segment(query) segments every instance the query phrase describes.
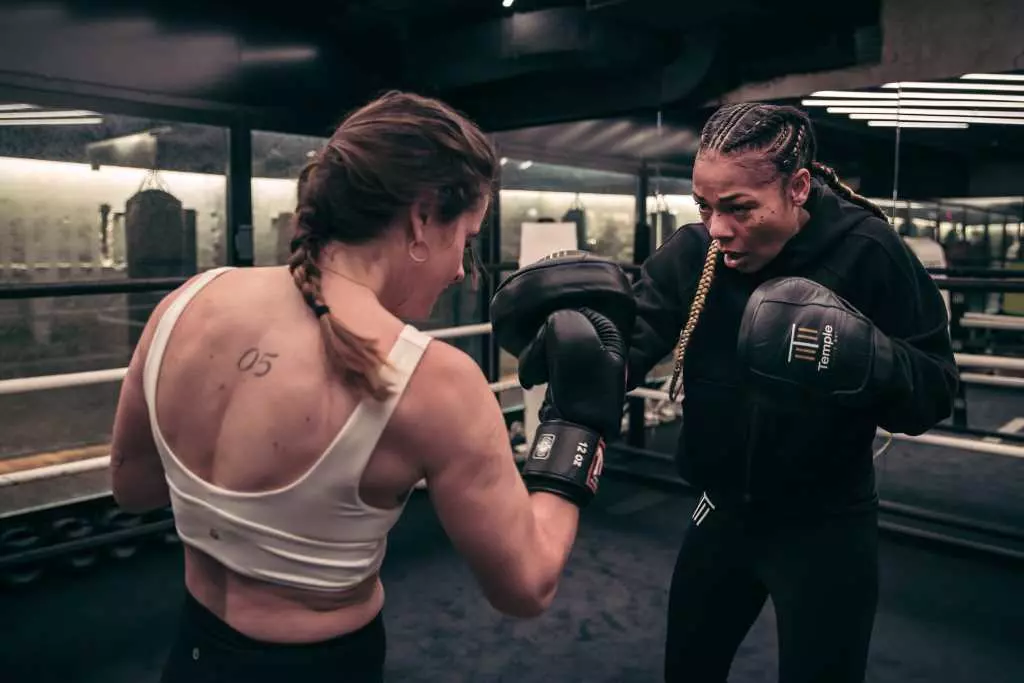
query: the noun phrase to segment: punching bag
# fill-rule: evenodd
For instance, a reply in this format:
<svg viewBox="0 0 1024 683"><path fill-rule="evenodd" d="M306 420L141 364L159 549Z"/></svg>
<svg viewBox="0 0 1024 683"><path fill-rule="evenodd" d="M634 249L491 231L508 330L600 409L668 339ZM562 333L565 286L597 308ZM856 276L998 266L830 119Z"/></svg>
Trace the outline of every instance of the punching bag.
<svg viewBox="0 0 1024 683"><path fill-rule="evenodd" d="M577 244L579 250L590 251L590 246L587 241L587 233L586 214L585 209L580 200L579 194L576 194L573 203L562 218L562 222L567 223L574 223L576 226Z"/></svg>
<svg viewBox="0 0 1024 683"><path fill-rule="evenodd" d="M670 209L663 195L659 193L655 195L655 210L649 215L649 223L652 227L654 234L656 248L658 247L668 239L676 229L677 225L677 220L676 216Z"/></svg>
<svg viewBox="0 0 1024 683"><path fill-rule="evenodd" d="M182 203L163 187L145 187L145 180L143 187L126 202L124 229L126 248L126 268L129 279L139 279L193 276L197 271L195 211L184 211ZM164 296L164 292L142 292L128 294L129 341L133 348L137 344L143 328L157 302ZM155 172L147 180L155 179Z"/></svg>
<svg viewBox="0 0 1024 683"><path fill-rule="evenodd" d="M126 201L125 224L125 235L127 246L127 271L130 278L146 278L190 276L196 273L195 236L194 221L190 232L182 202L163 189L146 189L138 192Z"/></svg>

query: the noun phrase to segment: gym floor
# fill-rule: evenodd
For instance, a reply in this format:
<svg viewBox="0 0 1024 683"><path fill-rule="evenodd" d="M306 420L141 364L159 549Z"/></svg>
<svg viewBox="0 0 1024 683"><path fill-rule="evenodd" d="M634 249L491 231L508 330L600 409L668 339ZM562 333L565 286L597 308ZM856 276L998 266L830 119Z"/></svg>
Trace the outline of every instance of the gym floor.
<svg viewBox="0 0 1024 683"><path fill-rule="evenodd" d="M416 494L393 534L382 577L387 591L388 681L622 682L659 680L667 589L676 552L694 499L608 479L597 502L584 515L580 534L553 608L535 621L505 618L487 605L463 562L452 550L424 494ZM170 641L183 594L180 546L158 545L142 549L135 557L76 576L54 576L2 595L0 655L6 682L155 683ZM881 545L882 594L870 656L868 680L879 683L1018 683L1024 679L1024 614L1019 607L1024 591L1024 575L1018 568L886 540ZM740 648L729 680L740 683L777 681L776 639L770 602Z"/></svg>

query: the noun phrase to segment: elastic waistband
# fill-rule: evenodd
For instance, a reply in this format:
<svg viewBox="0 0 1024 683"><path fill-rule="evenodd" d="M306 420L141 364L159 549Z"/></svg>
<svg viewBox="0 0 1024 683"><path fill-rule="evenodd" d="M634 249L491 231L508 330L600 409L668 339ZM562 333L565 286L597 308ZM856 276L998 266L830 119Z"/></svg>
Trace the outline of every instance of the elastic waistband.
<svg viewBox="0 0 1024 683"><path fill-rule="evenodd" d="M254 639L236 630L199 602L190 592L186 590L182 616L183 626L188 630L196 631L218 644L236 651L250 650L263 652L280 651L299 651L309 654L320 652L333 652L340 648L360 647L362 643L375 642L384 635L383 611L378 613L372 621L355 631L326 640L309 643L276 643Z"/></svg>

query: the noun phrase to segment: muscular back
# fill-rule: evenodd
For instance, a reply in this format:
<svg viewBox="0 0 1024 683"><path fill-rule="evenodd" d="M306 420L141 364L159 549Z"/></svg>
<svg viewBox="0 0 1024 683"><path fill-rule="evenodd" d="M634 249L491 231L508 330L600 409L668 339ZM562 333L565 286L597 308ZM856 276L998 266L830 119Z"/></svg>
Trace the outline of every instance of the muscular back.
<svg viewBox="0 0 1024 683"><path fill-rule="evenodd" d="M259 493L288 485L306 472L337 436L357 405L357 398L331 374L316 320L302 300L285 268L261 268L228 272L210 283L188 304L173 330L160 368L157 396L157 423L171 450L191 472L207 482L234 491ZM186 548L186 580L195 597L234 627L254 637L281 642L316 640L360 627L376 614L384 597L376 576L344 594L316 593L266 584L235 574L198 550ZM362 501L377 508L395 508L421 475L397 440L390 424L366 467L360 486ZM332 308L339 319L357 334L378 339L384 356L397 339L403 324L381 308L369 292L352 285ZM405 402L417 403L415 388L411 386L391 421L400 425Z"/></svg>

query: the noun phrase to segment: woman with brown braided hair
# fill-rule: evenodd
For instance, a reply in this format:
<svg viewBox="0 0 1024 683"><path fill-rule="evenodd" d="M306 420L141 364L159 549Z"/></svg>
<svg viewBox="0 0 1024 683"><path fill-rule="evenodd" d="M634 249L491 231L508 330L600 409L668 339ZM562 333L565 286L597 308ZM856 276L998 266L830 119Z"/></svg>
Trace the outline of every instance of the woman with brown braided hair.
<svg viewBox="0 0 1024 683"><path fill-rule="evenodd" d="M550 605L577 530L579 508L565 498L545 492L529 493L517 469L500 407L476 361L451 345L434 341L402 320L425 320L442 291L465 276L464 257L482 225L500 166L490 142L476 126L437 100L390 92L348 115L301 178L291 257L287 267L217 269L196 277L158 304L130 363L118 407L112 445L113 494L122 508L139 513L171 504L184 549L186 598L178 633L163 674L164 682L381 681L384 661L383 589L379 577L388 534L417 482L424 479L441 523L496 609L520 618L538 615Z"/></svg>
<svg viewBox="0 0 1024 683"><path fill-rule="evenodd" d="M780 683L851 683L863 681L878 592L876 495L872 451L876 428L917 434L950 415L958 376L949 339L946 309L935 284L877 207L841 182L834 171L817 161L814 133L807 115L792 107L747 103L723 107L710 118L702 133L693 172L693 194L703 222L682 227L647 260L634 287L638 306L637 330L632 339L629 377L641 379L674 348L676 365L670 394L685 394L682 434L676 459L682 477L702 492L683 541L670 587L664 680L709 683L725 682L738 647L770 595L778 624ZM824 325L808 323L815 316L827 318Z"/></svg>

